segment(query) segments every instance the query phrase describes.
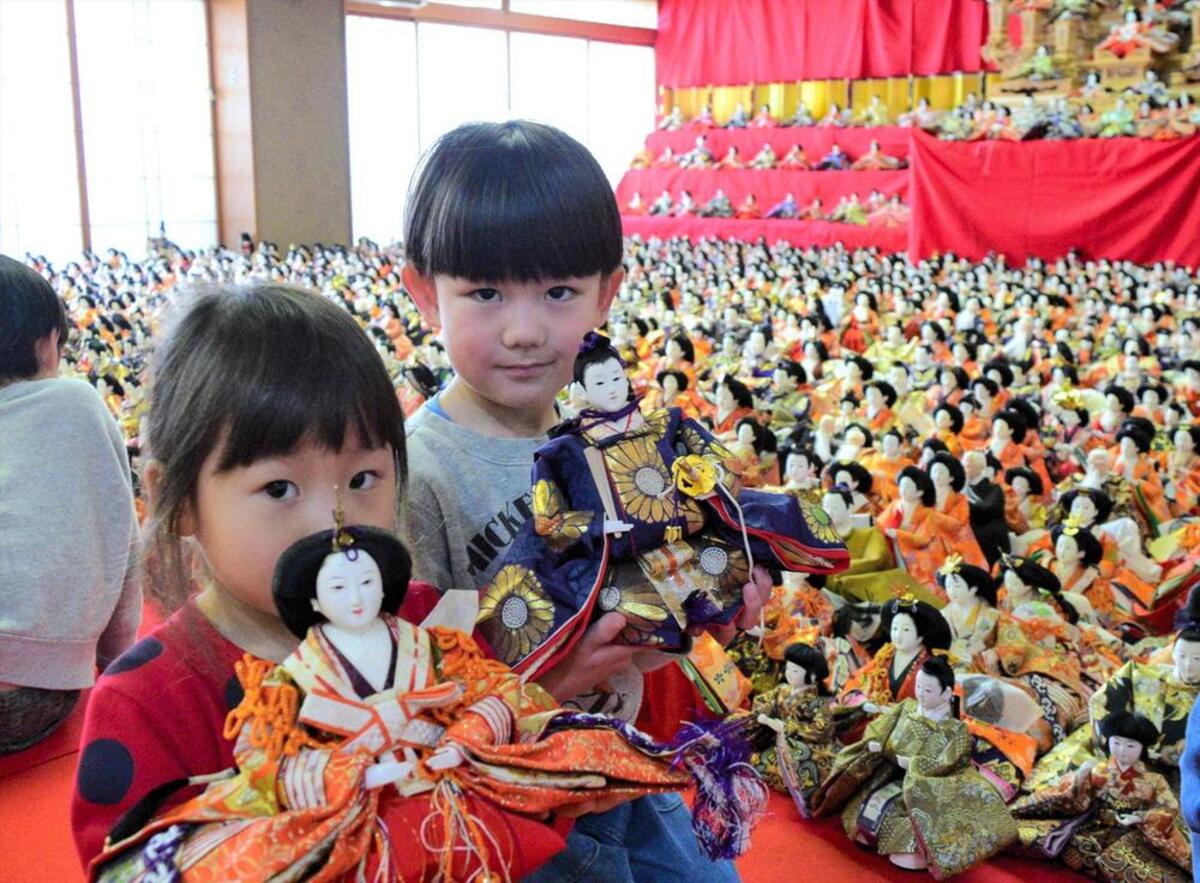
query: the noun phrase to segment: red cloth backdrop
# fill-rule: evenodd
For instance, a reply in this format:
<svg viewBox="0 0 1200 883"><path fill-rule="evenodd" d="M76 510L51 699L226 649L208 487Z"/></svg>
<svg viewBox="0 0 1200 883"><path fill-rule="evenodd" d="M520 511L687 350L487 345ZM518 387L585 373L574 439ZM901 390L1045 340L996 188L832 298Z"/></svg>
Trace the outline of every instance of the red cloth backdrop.
<svg viewBox="0 0 1200 883"><path fill-rule="evenodd" d="M669 88L829 79L853 79L979 71L984 68L980 51L987 38L988 16L986 0L660 0L656 50L657 82Z"/></svg>
<svg viewBox="0 0 1200 883"><path fill-rule="evenodd" d="M893 228L876 225L862 226L813 221L777 220L740 220L734 219L653 217L623 215L622 219L624 234L628 236L640 235L644 240L653 236L663 239L678 236L689 237L693 242L704 236L752 242L763 236L768 243L783 241L796 245L825 247L840 243L849 249L875 247L886 253L902 252L907 248L908 228Z"/></svg>
<svg viewBox="0 0 1200 883"><path fill-rule="evenodd" d="M1200 265L1200 136L1170 143L1127 138L1060 141L961 143L939 141L922 133L914 133L910 156L912 216L910 254L921 258L945 250L976 259L994 250L1020 262L1031 254L1051 258L1077 247L1087 257L1105 257L1146 263L1170 259L1192 266Z"/></svg>
<svg viewBox="0 0 1200 883"><path fill-rule="evenodd" d="M835 142L854 160L866 153L872 140L878 141L882 150L892 156L907 157L910 129L896 126L876 127L825 128L816 126L733 129L690 129L672 132L659 130L646 137L646 147L656 158L668 145L677 155L693 149L697 136L705 134L708 148L719 161L730 147L736 145L744 163L751 159L768 142L780 160L793 145L800 144L804 148L810 162L815 163L829 153Z"/></svg>

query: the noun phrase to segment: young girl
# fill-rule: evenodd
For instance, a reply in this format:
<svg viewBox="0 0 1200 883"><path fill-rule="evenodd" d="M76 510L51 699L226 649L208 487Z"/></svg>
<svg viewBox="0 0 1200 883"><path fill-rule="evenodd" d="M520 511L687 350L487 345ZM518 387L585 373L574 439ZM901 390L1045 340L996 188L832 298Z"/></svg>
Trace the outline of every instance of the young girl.
<svg viewBox="0 0 1200 883"><path fill-rule="evenodd" d="M399 405L383 364L349 313L314 293L287 287L265 285L200 293L188 304L157 348L149 430L152 459L145 471L153 512L147 529L152 542L150 591L173 616L109 667L92 692L86 716L71 816L77 848L85 867L100 851L111 829L126 811L157 788L173 804L199 793L198 786L171 791L190 777L217 773L232 766L234 742L223 736L225 716L243 698L234 665L246 654L279 663L297 647L297 639L278 617L271 594L272 575L281 553L298 539L327 528L339 503L348 523L392 531L404 469L404 431ZM502 842L521 845L512 868L530 870L563 847L563 838L543 824L473 802L473 814ZM420 618L419 599L401 609L408 618ZM412 588L429 601L429 586Z"/></svg>

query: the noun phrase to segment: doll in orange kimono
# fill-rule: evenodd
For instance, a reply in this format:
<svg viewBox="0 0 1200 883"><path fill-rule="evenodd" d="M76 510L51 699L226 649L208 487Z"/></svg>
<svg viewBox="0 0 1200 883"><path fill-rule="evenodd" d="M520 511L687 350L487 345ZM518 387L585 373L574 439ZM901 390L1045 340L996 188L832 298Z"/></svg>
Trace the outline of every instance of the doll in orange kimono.
<svg viewBox="0 0 1200 883"><path fill-rule="evenodd" d="M903 451L904 439L899 430L892 428L881 436L880 449L864 460L865 465L872 475L875 493L885 506L894 503L898 496L897 480L900 472L907 467L915 465L913 460Z"/></svg>
<svg viewBox="0 0 1200 883"><path fill-rule="evenodd" d="M1086 599L1104 627L1113 632L1130 619L1117 607L1111 585L1101 574L1100 566L1103 558L1103 546L1090 530L1080 526L1076 518L1072 517L1053 528L1050 535L1055 557L1045 564L1058 577L1064 593L1076 593Z"/></svg>
<svg viewBox="0 0 1200 883"><path fill-rule="evenodd" d="M936 583L936 573L943 559L933 518L936 493L932 482L927 474L918 467L912 466L901 470L897 479L898 499L881 514L878 523L892 545L895 561L915 579L924 585L933 587Z"/></svg>
<svg viewBox="0 0 1200 883"><path fill-rule="evenodd" d="M728 438L733 437L738 423L749 416L757 419L753 396L748 387L735 377L726 376L718 380L715 389L715 410L711 417L713 424L713 434L719 437Z"/></svg>
<svg viewBox="0 0 1200 883"><path fill-rule="evenodd" d="M550 857L539 845L539 818L606 796L635 796L687 787L689 766L697 768L720 736L714 731L672 750L614 719L558 709L549 694L483 654L468 635L448 628L415 626L390 615L405 595L411 563L402 544L385 530L338 526L289 546L276 566L273 593L282 621L302 640L296 651L278 666L248 656L237 667L245 698L226 718L226 738L236 739L236 770L206 778L207 790L146 824L143 804L122 819L92 869L93 879L112 881L155 876L188 881L255 879L470 879L523 876ZM723 817L748 820L764 806L765 786L741 764L736 772L721 762L706 765L704 775L724 779L731 800L748 800L744 812L723 799L714 816L695 825L703 848L737 853L745 846L746 827L739 822L722 829Z"/></svg>
<svg viewBox="0 0 1200 883"><path fill-rule="evenodd" d="M1161 461L1164 483L1164 492L1168 499L1171 513L1177 519L1195 514L1200 506L1200 456L1196 453L1200 444L1200 427L1192 426L1178 429L1173 434L1173 449L1162 453Z"/></svg>
<svg viewBox="0 0 1200 883"><path fill-rule="evenodd" d="M979 412L979 404L974 395L967 394L963 396L959 402L959 408L963 416L963 428L958 434L959 440L964 450L981 450L987 445L991 431L990 420L981 416Z"/></svg>
<svg viewBox="0 0 1200 883"><path fill-rule="evenodd" d="M842 346L859 354L863 353L879 335L878 305L874 295L866 291L859 291L855 297L854 306L843 321L840 342Z"/></svg>
<svg viewBox="0 0 1200 883"><path fill-rule="evenodd" d="M936 492L931 523L936 535L934 547L939 550L934 553L938 568L951 556L958 555L965 563L986 569L988 565L970 524L969 500L962 492L966 482L965 470L960 461L947 453L937 453L925 469Z"/></svg>
<svg viewBox="0 0 1200 883"><path fill-rule="evenodd" d="M896 422L896 415L894 409L897 399L897 392L891 384L883 380L875 380L864 387L863 415L866 420L868 428L874 433L879 434L891 428Z"/></svg>
<svg viewBox="0 0 1200 883"><path fill-rule="evenodd" d="M938 404L932 415L935 428L932 437L937 439L946 445L947 450L956 457L960 457L965 450L958 436L964 426L964 418L961 410L957 406L946 402Z"/></svg>
<svg viewBox="0 0 1200 883"><path fill-rule="evenodd" d="M1137 511L1149 537L1157 536L1160 525L1171 519L1163 486L1158 474L1157 463L1150 453L1153 436L1153 425L1144 418L1131 418L1122 425L1115 437L1118 448L1112 470L1124 478L1132 488Z"/></svg>

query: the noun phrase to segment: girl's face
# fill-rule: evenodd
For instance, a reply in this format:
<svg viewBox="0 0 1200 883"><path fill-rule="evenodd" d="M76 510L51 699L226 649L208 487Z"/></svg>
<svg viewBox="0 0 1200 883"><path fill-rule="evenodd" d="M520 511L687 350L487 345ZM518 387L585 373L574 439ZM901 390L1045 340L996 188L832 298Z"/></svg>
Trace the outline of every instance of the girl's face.
<svg viewBox="0 0 1200 883"><path fill-rule="evenodd" d="M471 280L439 275L430 280L406 266L403 272L404 283L426 322L439 331L456 374L454 385L463 389L458 395L484 411L551 415L556 394L570 382L580 341L587 332L602 325L623 278L622 270L604 278L599 272L593 276L523 282Z"/></svg>
<svg viewBox="0 0 1200 883"><path fill-rule="evenodd" d="M277 617L271 589L273 573L280 555L296 541L333 526L331 514L341 504L347 524L395 530L397 479L392 449L364 447L355 433L348 433L341 451L333 451L306 441L285 455L260 459L248 465L217 472L222 450L217 447L204 462L197 485L195 502L181 518L180 535L195 537L218 591L261 613Z"/></svg>
<svg viewBox="0 0 1200 883"><path fill-rule="evenodd" d="M622 366L616 359L611 359L587 366L583 374L583 389L592 406L602 411L618 411L628 402L629 386L628 379Z"/></svg>

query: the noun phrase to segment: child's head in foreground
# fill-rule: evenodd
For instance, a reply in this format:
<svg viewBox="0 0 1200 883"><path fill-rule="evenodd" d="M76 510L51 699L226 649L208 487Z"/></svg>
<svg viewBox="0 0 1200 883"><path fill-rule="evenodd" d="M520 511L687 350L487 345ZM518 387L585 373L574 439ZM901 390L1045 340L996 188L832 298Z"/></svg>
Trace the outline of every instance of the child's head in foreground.
<svg viewBox="0 0 1200 883"><path fill-rule="evenodd" d="M621 222L613 190L596 160L581 143L551 126L521 121L466 124L443 136L425 156L410 188L405 221L405 285L427 321L440 331L457 376L455 392L485 411L544 412L552 406L555 395L571 381L574 360L584 334L603 323L623 276Z"/></svg>
<svg viewBox="0 0 1200 883"><path fill-rule="evenodd" d="M280 554L299 538L333 527L333 512L340 503L347 523L394 529L398 491L404 472L404 432L399 404L386 370L368 337L345 310L313 291L278 285L254 285L194 293L184 304L153 355L147 479L151 500L150 532L160 578L148 587L169 610L179 604L191 586L183 539L194 539L202 556L207 584L216 586L218 596L272 617L276 615L271 593L273 571Z"/></svg>

